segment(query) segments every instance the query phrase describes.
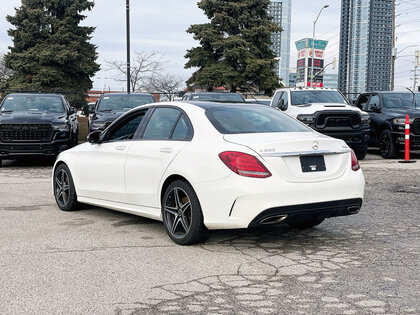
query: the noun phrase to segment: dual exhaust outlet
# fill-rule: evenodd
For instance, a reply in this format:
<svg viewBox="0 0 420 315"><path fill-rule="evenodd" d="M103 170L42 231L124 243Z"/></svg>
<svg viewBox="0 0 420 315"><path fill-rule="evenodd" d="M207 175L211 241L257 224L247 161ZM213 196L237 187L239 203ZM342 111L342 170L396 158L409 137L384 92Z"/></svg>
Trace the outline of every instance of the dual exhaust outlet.
<svg viewBox="0 0 420 315"><path fill-rule="evenodd" d="M289 216L285 214L281 214L279 215L275 215L267 217L263 219L258 223L264 225L276 224L281 222L287 218ZM360 211L360 207L356 206L351 206L347 208L348 214L356 214Z"/></svg>

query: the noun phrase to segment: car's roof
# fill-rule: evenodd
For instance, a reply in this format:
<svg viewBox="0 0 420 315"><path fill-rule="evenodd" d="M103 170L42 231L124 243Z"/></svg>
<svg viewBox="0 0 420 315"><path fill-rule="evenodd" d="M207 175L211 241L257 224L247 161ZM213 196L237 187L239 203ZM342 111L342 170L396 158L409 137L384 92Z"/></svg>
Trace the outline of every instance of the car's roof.
<svg viewBox="0 0 420 315"><path fill-rule="evenodd" d="M278 89L278 91L290 90L295 91L338 91L337 89L329 88L323 88L305 87L286 87Z"/></svg>
<svg viewBox="0 0 420 315"><path fill-rule="evenodd" d="M136 96L140 95L145 96L153 96L152 94L148 93L104 93L103 96L128 96L128 95L132 96Z"/></svg>
<svg viewBox="0 0 420 315"><path fill-rule="evenodd" d="M257 106L261 106L266 107L265 105L250 103L242 102L244 103L238 103L224 102L200 101L183 101L182 103L192 104L205 110L213 108L233 106L234 107L238 106L239 107L244 107L244 106L248 107Z"/></svg>
<svg viewBox="0 0 420 315"><path fill-rule="evenodd" d="M238 95L237 93L231 92L189 92L185 94L198 95L202 95L200 94L207 95L212 94L216 95L221 94L234 94Z"/></svg>
<svg viewBox="0 0 420 315"><path fill-rule="evenodd" d="M373 91L371 92L364 92L360 94L412 94L412 92L408 91ZM415 94L419 94L419 92L414 92Z"/></svg>
<svg viewBox="0 0 420 315"><path fill-rule="evenodd" d="M30 96L62 96L61 94L55 93L12 93L7 95L8 96L17 96L21 95Z"/></svg>

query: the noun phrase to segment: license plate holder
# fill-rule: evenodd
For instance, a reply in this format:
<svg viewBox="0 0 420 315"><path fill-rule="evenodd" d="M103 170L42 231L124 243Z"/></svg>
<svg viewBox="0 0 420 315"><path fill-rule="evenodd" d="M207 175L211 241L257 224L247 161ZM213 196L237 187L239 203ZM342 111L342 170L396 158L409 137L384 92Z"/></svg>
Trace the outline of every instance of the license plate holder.
<svg viewBox="0 0 420 315"><path fill-rule="evenodd" d="M302 172L315 172L326 171L326 167L324 157L323 155L313 155L309 156L301 156L300 159L301 164Z"/></svg>

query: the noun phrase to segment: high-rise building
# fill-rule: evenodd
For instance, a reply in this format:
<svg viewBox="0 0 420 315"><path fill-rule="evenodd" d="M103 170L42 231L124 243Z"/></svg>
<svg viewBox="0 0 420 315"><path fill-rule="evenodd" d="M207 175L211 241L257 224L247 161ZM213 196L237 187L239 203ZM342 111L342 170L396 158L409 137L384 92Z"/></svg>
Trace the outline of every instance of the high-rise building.
<svg viewBox="0 0 420 315"><path fill-rule="evenodd" d="M271 49L273 50L276 56L280 58L279 62L276 66L277 74L278 72L283 82L287 87L289 80L290 54L291 21L291 10L292 0L271 0L269 6L269 13L273 18L273 22L275 23L283 29L283 31L279 33L272 33L271 37L272 43ZM278 70L280 65L280 71Z"/></svg>
<svg viewBox="0 0 420 315"><path fill-rule="evenodd" d="M339 89L344 93L348 93L350 99L356 98L358 93L377 90L390 90L393 23L392 24L393 6L394 0L342 0L341 5L341 21L340 44L339 73Z"/></svg>

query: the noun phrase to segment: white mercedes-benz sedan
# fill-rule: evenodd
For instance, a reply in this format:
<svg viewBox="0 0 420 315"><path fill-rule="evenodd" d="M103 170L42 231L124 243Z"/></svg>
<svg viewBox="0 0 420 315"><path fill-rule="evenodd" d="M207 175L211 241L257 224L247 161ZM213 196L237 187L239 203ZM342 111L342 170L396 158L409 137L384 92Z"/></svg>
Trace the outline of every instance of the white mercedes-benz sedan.
<svg viewBox="0 0 420 315"><path fill-rule="evenodd" d="M295 228L310 228L319 224L326 218L355 214L359 212L364 194L364 176L354 153L344 141L328 137L314 131L300 122L272 108L263 105L204 102L159 103L141 106L127 112L102 132L97 131L88 135L88 142L61 153L54 166L53 179L53 190L58 207L65 211L76 210L79 203L95 205L163 221L165 229L172 240L181 245L193 244L204 240L209 229L227 229L286 223Z"/></svg>

